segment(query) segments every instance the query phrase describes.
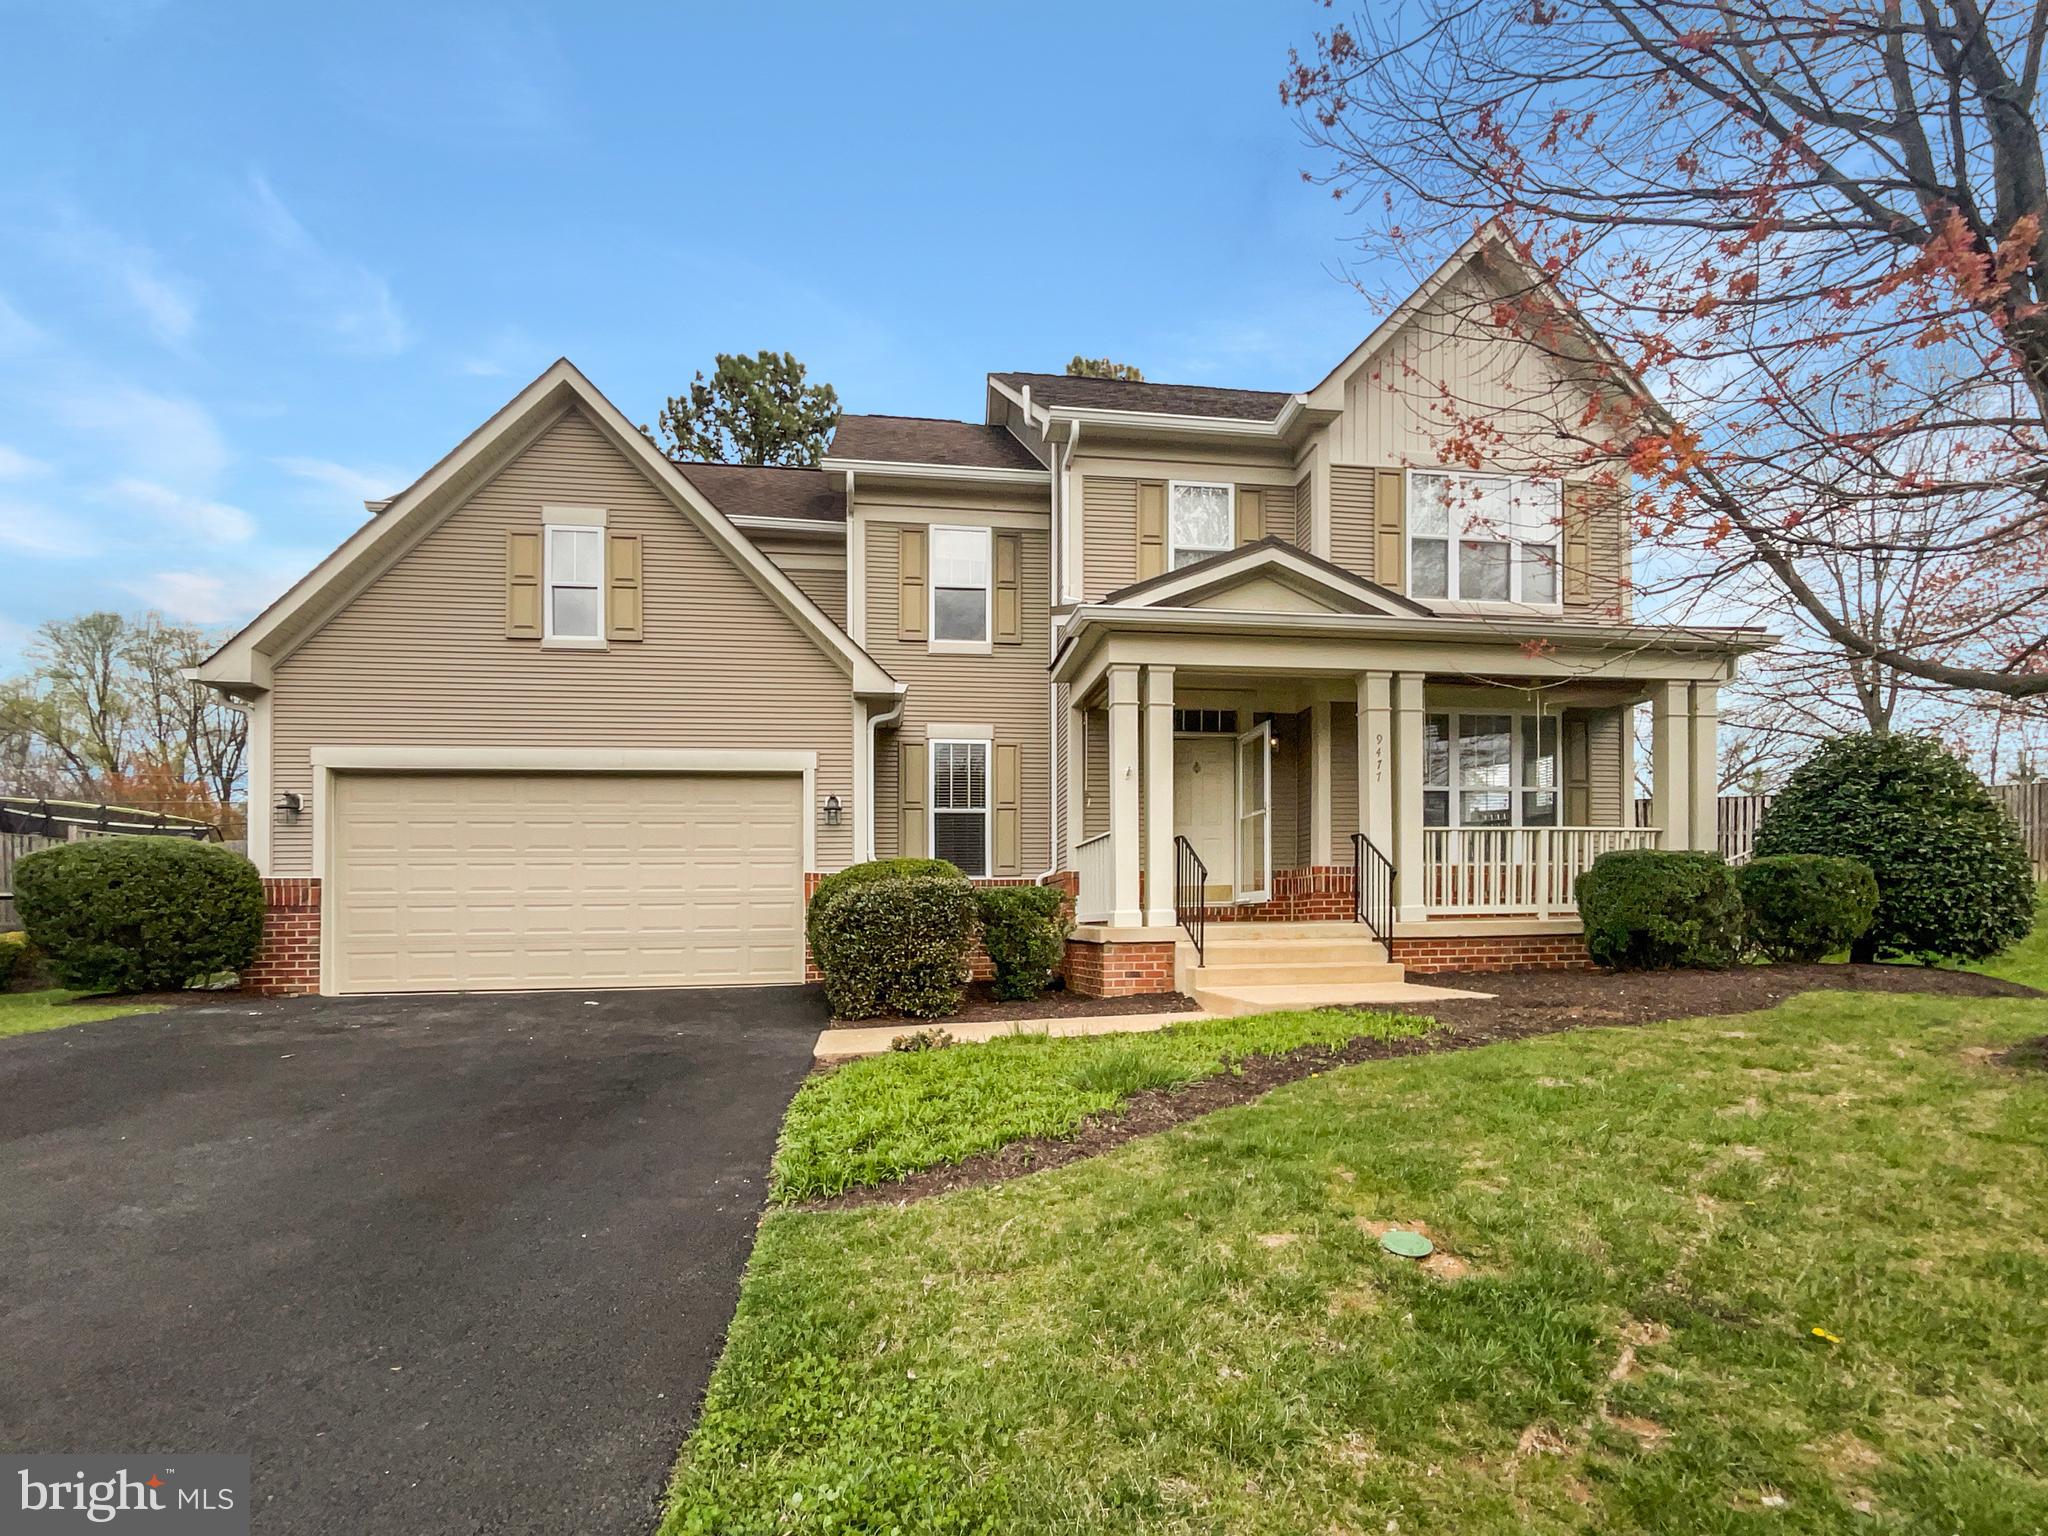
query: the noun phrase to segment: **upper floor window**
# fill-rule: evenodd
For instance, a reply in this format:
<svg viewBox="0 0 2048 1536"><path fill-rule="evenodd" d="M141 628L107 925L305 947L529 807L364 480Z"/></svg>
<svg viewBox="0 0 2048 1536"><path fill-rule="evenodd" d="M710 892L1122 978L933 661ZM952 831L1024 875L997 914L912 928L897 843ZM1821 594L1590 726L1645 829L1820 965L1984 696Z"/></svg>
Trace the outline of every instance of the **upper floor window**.
<svg viewBox="0 0 2048 1536"><path fill-rule="evenodd" d="M1562 510L1561 485L1557 480L1431 471L1408 472L1409 593L1411 597L1553 605L1558 602L1558 545Z"/></svg>
<svg viewBox="0 0 2048 1536"><path fill-rule="evenodd" d="M991 533L987 528L933 527L931 531L931 608L929 632L934 643L985 645L990 641Z"/></svg>
<svg viewBox="0 0 2048 1536"><path fill-rule="evenodd" d="M1235 548L1235 520L1234 487L1229 484L1171 481L1168 486L1168 513L1169 569L1177 569Z"/></svg>
<svg viewBox="0 0 2048 1536"><path fill-rule="evenodd" d="M604 635L603 592L605 531L600 527L552 523L546 527L545 584L546 641L602 642Z"/></svg>
<svg viewBox="0 0 2048 1536"><path fill-rule="evenodd" d="M1432 713L1425 716L1424 824L1431 827L1499 828L1553 826L1560 824L1558 716L1496 713Z"/></svg>

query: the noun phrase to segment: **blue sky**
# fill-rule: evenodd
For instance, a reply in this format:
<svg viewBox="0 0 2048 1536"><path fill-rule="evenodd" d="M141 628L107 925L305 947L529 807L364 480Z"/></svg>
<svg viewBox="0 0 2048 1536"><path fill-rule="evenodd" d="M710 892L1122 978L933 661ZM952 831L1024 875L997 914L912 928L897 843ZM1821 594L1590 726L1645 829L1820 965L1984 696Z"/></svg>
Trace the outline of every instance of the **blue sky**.
<svg viewBox="0 0 2048 1536"><path fill-rule="evenodd" d="M1311 162L1275 89L1289 48L1327 13L1297 5L651 6L630 17L561 6L185 4L177 0L0 0L0 55L12 61L0 106L0 667L12 666L37 622L102 606L216 625L244 619L357 525L363 498L402 487L559 354L573 358L630 416L645 420L719 350L790 349L839 390L845 409L978 417L985 370L1060 367L1075 351L1115 354L1160 379L1296 388L1312 382L1370 328L1371 306L1338 278L1348 220L1298 173Z"/></svg>

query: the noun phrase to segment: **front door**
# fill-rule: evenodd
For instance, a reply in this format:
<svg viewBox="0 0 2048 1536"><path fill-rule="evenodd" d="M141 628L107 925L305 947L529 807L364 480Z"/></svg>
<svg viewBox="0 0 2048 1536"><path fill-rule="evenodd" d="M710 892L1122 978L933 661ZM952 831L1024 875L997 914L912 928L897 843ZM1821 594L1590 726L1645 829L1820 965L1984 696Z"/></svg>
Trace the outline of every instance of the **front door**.
<svg viewBox="0 0 2048 1536"><path fill-rule="evenodd" d="M1174 743L1174 818L1176 835L1185 837L1207 869L1206 899L1213 902L1229 901L1234 893L1233 869L1234 831L1233 742L1227 736L1180 736Z"/></svg>
<svg viewBox="0 0 2048 1536"><path fill-rule="evenodd" d="M1260 902L1270 898L1271 860L1271 791L1270 774L1272 739L1271 721L1263 721L1236 739L1236 835L1235 898L1240 902Z"/></svg>

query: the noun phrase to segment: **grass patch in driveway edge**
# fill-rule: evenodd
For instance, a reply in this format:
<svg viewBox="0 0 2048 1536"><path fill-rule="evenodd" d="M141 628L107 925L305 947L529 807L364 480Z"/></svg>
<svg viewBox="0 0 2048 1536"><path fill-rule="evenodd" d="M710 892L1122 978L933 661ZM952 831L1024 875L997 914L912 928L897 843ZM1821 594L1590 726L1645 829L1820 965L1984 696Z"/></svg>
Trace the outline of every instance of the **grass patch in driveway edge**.
<svg viewBox="0 0 2048 1536"><path fill-rule="evenodd" d="M83 994L63 989L48 989L32 992L0 994L0 1039L88 1022L159 1011L163 1005L156 1003L125 1003L114 997L99 1000L85 999Z"/></svg>
<svg viewBox="0 0 2048 1536"><path fill-rule="evenodd" d="M1419 1037L1434 1027L1430 1020L1401 1015L1330 1009L1181 1022L1154 1032L1077 1037L1024 1034L926 1052L895 1053L856 1060L809 1081L798 1091L783 1124L774 1164L771 1196L784 1203L826 1198L964 1159L1020 1140L1068 1136L1089 1116L1115 1109L1143 1091L1175 1088L1230 1070L1247 1057L1282 1055L1305 1046L1339 1047L1359 1038L1388 1040Z"/></svg>

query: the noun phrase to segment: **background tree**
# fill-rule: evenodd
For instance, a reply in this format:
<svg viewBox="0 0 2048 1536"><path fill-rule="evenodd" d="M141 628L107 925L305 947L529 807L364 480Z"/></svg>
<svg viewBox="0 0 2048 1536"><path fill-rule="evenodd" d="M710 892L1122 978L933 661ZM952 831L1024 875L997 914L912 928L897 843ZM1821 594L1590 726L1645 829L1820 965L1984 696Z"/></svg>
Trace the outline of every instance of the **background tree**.
<svg viewBox="0 0 2048 1536"><path fill-rule="evenodd" d="M0 791L113 802L216 822L229 837L240 834L240 814L232 805L242 790L246 766L247 719L183 674L213 651L218 638L198 629L168 624L154 613L137 620L104 612L43 624L28 652L28 670L0 684Z"/></svg>
<svg viewBox="0 0 2048 1536"><path fill-rule="evenodd" d="M762 351L753 356L718 354L710 380L699 370L685 395L668 398L658 416L659 435L641 428L671 460L813 468L821 457L838 415L838 400L832 385L806 383L806 367L791 354Z"/></svg>
<svg viewBox="0 0 2048 1536"><path fill-rule="evenodd" d="M1143 373L1134 365L1117 362L1107 357L1089 358L1076 354L1067 364L1065 372L1068 376L1112 379L1143 383Z"/></svg>
<svg viewBox="0 0 2048 1536"><path fill-rule="evenodd" d="M1544 421L1550 472L1604 475L1631 492L1636 523L1665 559L1667 611L1712 618L1767 597L1847 669L1866 719L1899 689L1923 685L2016 701L2048 699L2048 196L2038 92L2048 5L2018 0L1420 0L1333 26L1293 59L1282 92L1329 161L1316 175L1340 197L1359 191L1368 254L1439 256L1481 227L1497 223L1521 260L1502 264L1490 289L1453 296L1447 323L1546 347L1563 366L1525 402ZM1443 379L1388 376L1436 423L1445 463L1476 462L1498 427ZM1589 355L1563 321L1577 307L1619 355ZM1669 416L1626 394L1621 364L1646 377Z"/></svg>

